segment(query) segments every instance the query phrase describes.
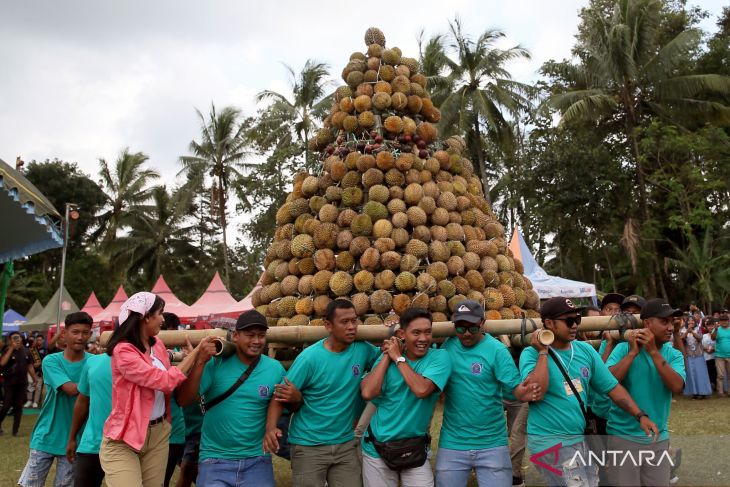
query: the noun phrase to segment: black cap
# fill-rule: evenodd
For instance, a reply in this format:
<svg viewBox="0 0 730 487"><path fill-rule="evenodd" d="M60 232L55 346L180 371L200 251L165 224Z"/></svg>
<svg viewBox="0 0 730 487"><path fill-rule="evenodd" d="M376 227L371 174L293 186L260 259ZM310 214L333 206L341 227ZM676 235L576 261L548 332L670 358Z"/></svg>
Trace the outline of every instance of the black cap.
<svg viewBox="0 0 730 487"><path fill-rule="evenodd" d="M621 294L617 293L607 293L601 301L600 307L602 308L608 304L615 303L620 305L624 302L625 296Z"/></svg>
<svg viewBox="0 0 730 487"><path fill-rule="evenodd" d="M238 331L246 329L253 327L262 327L268 329L267 321L265 317L259 312L254 309L243 313L239 316L237 320L235 329Z"/></svg>
<svg viewBox="0 0 730 487"><path fill-rule="evenodd" d="M640 316L643 319L655 317L663 318L684 316L682 310L674 308L666 301L660 298L654 298L647 301L642 308Z"/></svg>
<svg viewBox="0 0 730 487"><path fill-rule="evenodd" d="M635 305L643 309L643 307L646 303L646 300L641 296L633 294L635 295L630 295L625 298L621 304L621 311L625 310L628 306Z"/></svg>
<svg viewBox="0 0 730 487"><path fill-rule="evenodd" d="M555 318L564 314L574 312L580 312L585 308L581 307L577 307L569 298L561 297L553 297L543 303L540 309L541 319L551 318Z"/></svg>
<svg viewBox="0 0 730 487"><path fill-rule="evenodd" d="M473 300L466 300L459 303L456 310L452 316L452 322L463 321L475 324L480 323L484 318L484 309L481 304Z"/></svg>

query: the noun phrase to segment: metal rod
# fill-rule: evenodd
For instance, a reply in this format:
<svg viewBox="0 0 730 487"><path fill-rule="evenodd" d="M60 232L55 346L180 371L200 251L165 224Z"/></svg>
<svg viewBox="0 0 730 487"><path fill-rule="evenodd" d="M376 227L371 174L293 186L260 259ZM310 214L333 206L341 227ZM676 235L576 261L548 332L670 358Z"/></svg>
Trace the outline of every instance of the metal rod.
<svg viewBox="0 0 730 487"><path fill-rule="evenodd" d="M65 209L65 215L63 223L63 229L64 233L63 237L62 258L60 281L57 311L57 317L55 321L57 328L56 333L58 333L58 328L60 325L60 319L62 304L63 292L65 275L66 255L67 251L69 210L72 204L66 202Z"/></svg>

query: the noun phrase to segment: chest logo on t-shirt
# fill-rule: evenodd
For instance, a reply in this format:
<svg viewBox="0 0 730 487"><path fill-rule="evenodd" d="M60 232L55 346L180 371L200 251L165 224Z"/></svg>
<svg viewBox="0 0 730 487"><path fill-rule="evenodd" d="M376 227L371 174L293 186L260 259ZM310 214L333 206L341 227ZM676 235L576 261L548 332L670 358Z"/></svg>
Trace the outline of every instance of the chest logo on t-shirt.
<svg viewBox="0 0 730 487"><path fill-rule="evenodd" d="M481 375L482 371L483 371L483 367L482 363L476 362L471 364L471 373L474 375Z"/></svg>
<svg viewBox="0 0 730 487"><path fill-rule="evenodd" d="M270 387L267 385L259 385L258 389L258 393L261 398L268 398L270 391Z"/></svg>
<svg viewBox="0 0 730 487"><path fill-rule="evenodd" d="M361 371L361 369L360 364L355 364L351 367L353 375L353 376L357 377L360 375Z"/></svg>
<svg viewBox="0 0 730 487"><path fill-rule="evenodd" d="M581 375L584 378L589 378L590 374L588 367L584 366L583 365L580 369Z"/></svg>

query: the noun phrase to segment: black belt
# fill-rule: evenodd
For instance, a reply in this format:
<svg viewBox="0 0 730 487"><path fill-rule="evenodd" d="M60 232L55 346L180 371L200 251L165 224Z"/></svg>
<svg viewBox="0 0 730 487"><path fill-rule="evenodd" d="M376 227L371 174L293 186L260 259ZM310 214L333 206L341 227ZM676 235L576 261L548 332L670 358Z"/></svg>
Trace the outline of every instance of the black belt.
<svg viewBox="0 0 730 487"><path fill-rule="evenodd" d="M165 419L164 415L156 419L152 420L149 421L149 427L154 426L160 423Z"/></svg>

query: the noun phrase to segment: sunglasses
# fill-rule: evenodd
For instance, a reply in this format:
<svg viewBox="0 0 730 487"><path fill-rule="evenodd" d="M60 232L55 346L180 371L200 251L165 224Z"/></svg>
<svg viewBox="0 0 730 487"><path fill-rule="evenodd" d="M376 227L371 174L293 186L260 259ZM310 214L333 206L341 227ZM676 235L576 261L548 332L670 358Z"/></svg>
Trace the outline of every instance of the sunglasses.
<svg viewBox="0 0 730 487"><path fill-rule="evenodd" d="M561 321L565 322L568 327L572 328L574 324L578 326L581 322L581 317L582 316L578 315L574 317L560 318L556 318L553 320L557 321Z"/></svg>
<svg viewBox="0 0 730 487"><path fill-rule="evenodd" d="M463 326L457 326L456 325L455 330L457 334L462 334L466 332L467 331L471 334L475 334L479 333L481 329L479 325L475 325L467 327Z"/></svg>

